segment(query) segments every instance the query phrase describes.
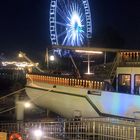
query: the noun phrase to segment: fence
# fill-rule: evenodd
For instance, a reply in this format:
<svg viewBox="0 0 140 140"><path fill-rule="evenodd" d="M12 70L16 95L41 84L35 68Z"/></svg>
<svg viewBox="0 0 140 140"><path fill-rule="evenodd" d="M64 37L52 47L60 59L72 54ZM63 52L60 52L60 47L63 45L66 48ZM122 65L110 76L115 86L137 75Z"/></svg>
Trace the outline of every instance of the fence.
<svg viewBox="0 0 140 140"><path fill-rule="evenodd" d="M9 135L16 132L17 133L21 134L21 135L24 140L140 140L139 133L140 133L139 129L135 125L135 123L131 122L120 123L117 121L118 122L113 122L93 119L90 119L86 120L82 120L78 121L74 120L69 121L65 120L66 121L52 122L38 122L18 123L0 123L0 130L1 132L5 132ZM40 139L39 138L40 135Z"/></svg>

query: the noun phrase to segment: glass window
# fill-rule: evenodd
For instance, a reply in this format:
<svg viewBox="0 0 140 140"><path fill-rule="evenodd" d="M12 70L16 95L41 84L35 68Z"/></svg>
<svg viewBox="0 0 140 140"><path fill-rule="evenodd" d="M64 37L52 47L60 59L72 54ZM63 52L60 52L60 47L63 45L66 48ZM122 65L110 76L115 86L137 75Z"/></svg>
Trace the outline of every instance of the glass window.
<svg viewBox="0 0 140 140"><path fill-rule="evenodd" d="M130 86L131 84L130 79L131 81L131 75L119 75L119 85L126 86Z"/></svg>
<svg viewBox="0 0 140 140"><path fill-rule="evenodd" d="M135 75L135 80L134 84L135 82L135 87L134 88L135 94L140 94L140 75Z"/></svg>
<svg viewBox="0 0 140 140"><path fill-rule="evenodd" d="M135 86L140 86L140 75L135 75Z"/></svg>
<svg viewBox="0 0 140 140"><path fill-rule="evenodd" d="M131 75L129 74L120 74L118 77L118 91L124 93L131 93Z"/></svg>

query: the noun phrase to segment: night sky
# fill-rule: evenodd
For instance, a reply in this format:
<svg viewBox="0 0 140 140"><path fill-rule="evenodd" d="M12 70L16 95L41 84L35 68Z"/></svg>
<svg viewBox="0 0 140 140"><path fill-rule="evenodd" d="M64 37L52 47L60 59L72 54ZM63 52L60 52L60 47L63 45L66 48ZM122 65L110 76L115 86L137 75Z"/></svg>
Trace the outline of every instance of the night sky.
<svg viewBox="0 0 140 140"><path fill-rule="evenodd" d="M50 0L1 0L0 3L0 52L4 52L5 54L10 53L21 50L26 52L30 55L34 55L38 54L38 56L43 57L46 47L51 45L49 34L49 14ZM102 41L105 36L109 34L114 34L115 37L118 36L123 40L123 47L132 49L133 48L140 48L140 0L130 0L132 1L126 0L89 0L91 7L92 16L93 24L93 41L98 42Z"/></svg>

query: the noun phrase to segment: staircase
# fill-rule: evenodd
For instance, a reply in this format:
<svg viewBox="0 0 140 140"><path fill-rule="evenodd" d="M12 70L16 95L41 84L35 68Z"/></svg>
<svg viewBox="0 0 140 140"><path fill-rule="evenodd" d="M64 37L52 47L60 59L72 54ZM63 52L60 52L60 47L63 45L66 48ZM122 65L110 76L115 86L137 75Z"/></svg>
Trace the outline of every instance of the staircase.
<svg viewBox="0 0 140 140"><path fill-rule="evenodd" d="M116 70L118 65L118 61L116 60L118 60L117 56L116 56L113 63L112 62L112 66L111 71L110 70L109 76L111 83L113 83L116 76Z"/></svg>
<svg viewBox="0 0 140 140"><path fill-rule="evenodd" d="M110 63L103 64L95 66L93 69L95 75L94 76L95 79L104 80L108 81L112 83L113 83L114 80L116 75L116 69L118 65L117 61L117 57L115 57L114 61Z"/></svg>
<svg viewBox="0 0 140 140"><path fill-rule="evenodd" d="M121 67L140 67L140 51L133 51L135 52L130 51L127 51L123 52L118 52L113 62L112 63L108 63L100 65L95 66L93 69L95 74L95 78L102 80L107 80L111 82L109 83L113 83L116 75L116 70L118 66Z"/></svg>

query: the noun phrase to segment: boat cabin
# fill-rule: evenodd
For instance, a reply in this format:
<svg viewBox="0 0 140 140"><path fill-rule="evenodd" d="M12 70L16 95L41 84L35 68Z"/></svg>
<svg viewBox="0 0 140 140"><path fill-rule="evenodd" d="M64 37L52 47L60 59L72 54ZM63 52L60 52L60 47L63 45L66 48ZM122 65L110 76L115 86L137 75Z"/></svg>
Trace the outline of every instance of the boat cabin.
<svg viewBox="0 0 140 140"><path fill-rule="evenodd" d="M97 77L99 80L92 79L92 80L72 78L68 77L63 77L60 75L56 76L41 74L30 74L28 75L31 79L35 81L46 82L50 84L62 85L69 86L74 86L78 87L91 88L99 90L110 91L115 91L112 87L114 87L107 81L111 81L112 84L114 80L115 82L115 88L117 92L123 93L130 94L140 95L140 51L129 51L131 50L125 51L110 49L108 50L104 50L102 51L115 52L116 54L116 56L113 62L109 65L109 69L107 70L103 70L104 68L108 68L106 67L101 67L101 71L97 70L99 72L98 76L95 71L94 79L97 75ZM106 78L100 78L101 75L109 76ZM107 71L107 73L102 72L104 71Z"/></svg>
<svg viewBox="0 0 140 140"><path fill-rule="evenodd" d="M140 67L118 67L117 70L117 90L118 92L122 92L134 94L140 94Z"/></svg>
<svg viewBox="0 0 140 140"><path fill-rule="evenodd" d="M118 92L131 94L140 95L140 52L121 52L119 56L119 57L118 61L119 59L118 65L116 71L116 89Z"/></svg>

